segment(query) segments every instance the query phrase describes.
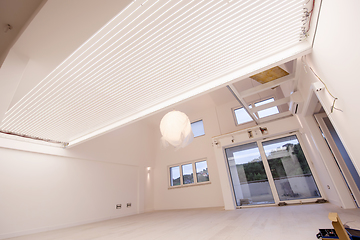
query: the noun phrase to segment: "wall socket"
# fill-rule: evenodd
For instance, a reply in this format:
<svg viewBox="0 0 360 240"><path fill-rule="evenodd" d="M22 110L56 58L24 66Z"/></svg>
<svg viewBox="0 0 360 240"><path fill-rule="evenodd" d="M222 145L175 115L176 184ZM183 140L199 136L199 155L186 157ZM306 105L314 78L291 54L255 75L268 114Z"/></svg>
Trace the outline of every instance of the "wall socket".
<svg viewBox="0 0 360 240"><path fill-rule="evenodd" d="M127 207L131 207L131 203L127 203Z"/></svg>
<svg viewBox="0 0 360 240"><path fill-rule="evenodd" d="M116 204L116 209L121 209L121 206L123 205L119 204Z"/></svg>

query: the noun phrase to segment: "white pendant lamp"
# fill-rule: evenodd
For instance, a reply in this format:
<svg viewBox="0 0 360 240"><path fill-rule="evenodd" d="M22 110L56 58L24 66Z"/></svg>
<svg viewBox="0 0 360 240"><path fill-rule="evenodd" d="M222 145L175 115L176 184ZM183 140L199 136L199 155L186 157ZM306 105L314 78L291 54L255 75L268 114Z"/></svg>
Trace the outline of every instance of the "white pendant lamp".
<svg viewBox="0 0 360 240"><path fill-rule="evenodd" d="M160 123L160 129L162 136L162 140L165 146L168 143L177 148L182 148L186 146L192 142L194 136L191 128L191 124L189 119L187 115L182 112L178 111L171 111L165 115L162 119Z"/></svg>

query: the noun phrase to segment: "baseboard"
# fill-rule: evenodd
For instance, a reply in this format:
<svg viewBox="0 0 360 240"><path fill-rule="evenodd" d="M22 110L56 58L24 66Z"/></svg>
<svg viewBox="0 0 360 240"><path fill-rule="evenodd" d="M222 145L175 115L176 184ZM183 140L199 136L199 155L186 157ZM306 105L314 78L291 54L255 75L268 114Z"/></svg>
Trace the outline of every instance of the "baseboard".
<svg viewBox="0 0 360 240"><path fill-rule="evenodd" d="M17 232L10 233L0 234L0 240L5 239L17 237L27 235L44 232L55 230L72 227L88 224L93 223L124 217L137 214L138 213L128 213L130 214L126 214L119 216L115 216L90 220L83 221L72 223L65 224L47 227L40 228L29 230L28 230Z"/></svg>

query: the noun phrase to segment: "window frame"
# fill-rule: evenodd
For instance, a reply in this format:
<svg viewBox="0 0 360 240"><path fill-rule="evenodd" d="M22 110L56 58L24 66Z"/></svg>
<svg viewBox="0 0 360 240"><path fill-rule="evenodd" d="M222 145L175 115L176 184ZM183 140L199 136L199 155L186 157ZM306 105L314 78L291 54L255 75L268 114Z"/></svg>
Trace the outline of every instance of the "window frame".
<svg viewBox="0 0 360 240"><path fill-rule="evenodd" d="M196 138L201 137L206 135L205 130L204 121L202 118L194 121L192 121L191 120L190 125L192 129L192 124L197 122L202 121L203 124L201 125L203 125L204 133L205 134L194 137L196 136L193 137Z"/></svg>
<svg viewBox="0 0 360 240"><path fill-rule="evenodd" d="M255 104L258 103L271 99L273 99L273 101L276 101L275 96L270 96L272 97L267 97L263 100L258 101L256 102L252 102L254 108L255 106L256 108ZM279 106L273 106L277 108L278 113L277 113L270 115L262 117L259 117L259 116L258 112L255 112L255 113L258 118L259 119L264 118L275 115L280 113L280 111L278 107ZM259 110L262 111L267 110L265 109L263 110ZM269 109L268 107L267 109Z"/></svg>
<svg viewBox="0 0 360 240"><path fill-rule="evenodd" d="M234 121L236 126L243 126L247 124L254 123L256 122L253 120L244 123L238 124L238 123L235 112L235 110L239 109L244 108L244 107L240 105L236 105L238 106L231 108L232 113ZM276 100L276 99L274 95L270 95L270 96L263 98L265 100L253 101L249 103L248 102L249 108L256 108L255 103L257 103L268 100L269 99L274 99L275 102ZM259 116L258 112L254 112L255 117L259 119L261 119ZM281 113L278 107L279 106L276 106L278 110L278 114ZM275 114L274 114L261 118L265 118L270 116L277 115ZM250 118L252 117L249 114Z"/></svg>
<svg viewBox="0 0 360 240"><path fill-rule="evenodd" d="M200 158L202 159L198 159L190 161L180 163L169 165L167 166L168 178L168 189L173 189L187 187L201 185L207 184L211 184L211 181L209 176L209 181L202 182L198 182L197 180L196 165L197 162L201 162L206 161L206 162L208 169L208 173L210 176L209 171L209 170L207 158ZM193 183L185 184L183 182L183 173L182 166L185 165L189 165L187 164L192 164L193 175L194 181ZM179 167L180 169L180 185L172 186L171 185L171 179L170 168L172 168L173 167Z"/></svg>
<svg viewBox="0 0 360 240"><path fill-rule="evenodd" d="M250 115L249 115L251 119L251 121L246 122L239 124L238 123L237 118L235 112L235 110L245 108L242 106L239 106L231 108L232 112L232 113L234 120L236 126L242 126L246 124L248 124L254 122L255 122L251 117ZM252 104L249 104L249 106L253 107Z"/></svg>
<svg viewBox="0 0 360 240"><path fill-rule="evenodd" d="M316 170L313 165L313 161L308 150L306 145L302 138L302 134L297 130L293 131L286 133L282 133L284 134L279 133L271 137L265 137L254 139L249 139L245 141L236 142L229 145L223 146L221 150L223 154L226 154L224 149L240 145L244 145L252 142L256 142L258 146L264 142L282 138L290 136L295 135L302 149L309 167L311 171L315 181L317 187L321 196L320 198L325 198L326 194L324 188L320 183L320 179ZM229 177L229 182L231 190L231 196L233 200L235 197L233 190L234 188L233 180L231 179L231 175L229 166L226 159L226 155L223 155L224 160L225 158L227 176ZM270 206L276 206L280 201L274 203L268 204L261 204L254 206L253 205L249 206L237 206L234 200L234 209L251 208L255 207ZM304 199L281 201L282 202L286 202L289 204L309 203L314 202L313 198L309 199ZM266 153L259 148L261 157L262 157L262 162L267 161ZM276 188L277 187L273 186L276 192L277 192ZM271 172L269 168L270 174Z"/></svg>

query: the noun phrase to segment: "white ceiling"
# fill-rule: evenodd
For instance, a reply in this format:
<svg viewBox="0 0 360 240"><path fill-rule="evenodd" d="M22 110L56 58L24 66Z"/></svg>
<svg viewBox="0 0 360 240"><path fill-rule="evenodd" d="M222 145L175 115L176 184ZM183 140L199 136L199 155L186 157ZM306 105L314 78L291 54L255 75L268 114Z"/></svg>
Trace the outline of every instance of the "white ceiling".
<svg viewBox="0 0 360 240"><path fill-rule="evenodd" d="M108 5L92 0L85 4L80 1L48 1L13 47L17 51L29 57L29 65L25 72L22 82L0 127L1 130L69 143L87 136L91 137L103 132L143 117L187 98L235 80L243 75L233 73L250 66L253 72L265 66L259 64L256 69L251 65L301 44L301 40L306 41L301 33L304 0L260 1L158 1L154 0L130 1L107 1ZM34 72L35 66L43 70ZM291 57L292 52L284 57Z"/></svg>
<svg viewBox="0 0 360 240"><path fill-rule="evenodd" d="M43 0L1 0L0 3L0 40L0 67L9 50L16 38L20 34L23 29L32 18L40 6ZM7 29L8 23L11 27L11 29Z"/></svg>

